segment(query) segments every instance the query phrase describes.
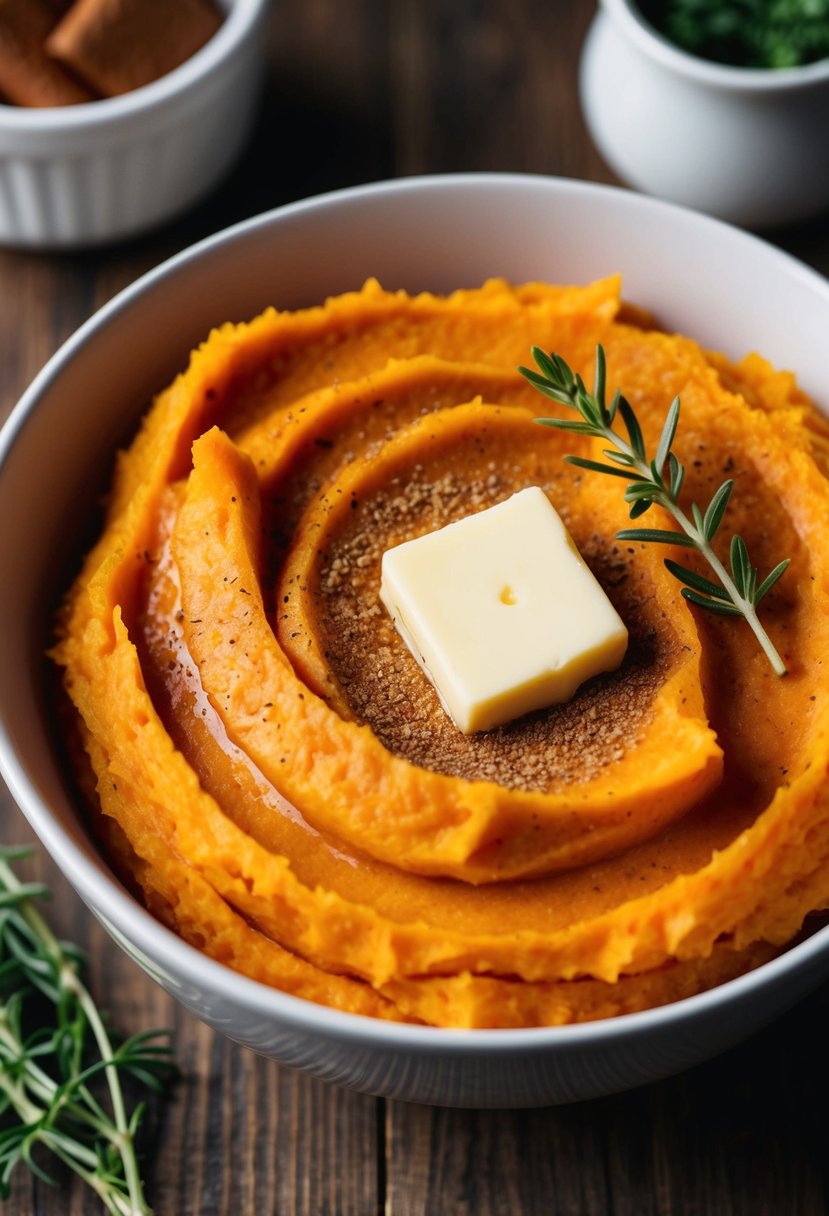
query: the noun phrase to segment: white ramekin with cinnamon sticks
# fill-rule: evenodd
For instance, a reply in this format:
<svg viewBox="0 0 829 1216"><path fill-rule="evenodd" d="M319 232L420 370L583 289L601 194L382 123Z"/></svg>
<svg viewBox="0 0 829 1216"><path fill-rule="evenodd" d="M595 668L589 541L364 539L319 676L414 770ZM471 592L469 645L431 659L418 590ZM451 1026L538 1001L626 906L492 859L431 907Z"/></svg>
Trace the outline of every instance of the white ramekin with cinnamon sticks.
<svg viewBox="0 0 829 1216"><path fill-rule="evenodd" d="M249 130L263 72L262 24L269 0L186 0L172 8L163 0L79 0L0 0L0 244L34 248L70 248L128 237L156 225L182 211L216 184L235 159Z"/></svg>

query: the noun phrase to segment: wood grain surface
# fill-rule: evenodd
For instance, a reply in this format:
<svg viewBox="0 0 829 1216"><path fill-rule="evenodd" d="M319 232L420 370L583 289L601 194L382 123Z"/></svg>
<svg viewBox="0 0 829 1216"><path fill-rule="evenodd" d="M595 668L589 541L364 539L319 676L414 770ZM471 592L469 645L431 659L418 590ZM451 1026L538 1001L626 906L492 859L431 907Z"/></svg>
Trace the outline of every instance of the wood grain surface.
<svg viewBox="0 0 829 1216"><path fill-rule="evenodd" d="M826 1093L829 1089L829 986L732 1053L671 1080L630 1093L569 1107L526 1112L486 1112L439 1110L381 1101L334 1088L261 1059L216 1035L185 1013L127 959L83 908L51 863L41 856L29 869L54 887L53 923L88 951L90 986L124 1032L163 1025L174 1027L182 1078L163 1101L151 1105L141 1144L148 1194L158 1216L722 1216L818 1216L829 1211ZM99 306L135 277L198 238L269 207L331 188L413 173L472 170L519 170L612 181L585 133L578 105L577 68L580 45L595 7L592 0L277 0L268 31L270 69L266 94L252 146L227 183L193 214L155 234L114 248L68 256L0 251L0 416L5 416L23 389L62 341ZM68 1181L56 1192L20 1173L4 1211L10 1216L92 1216L96 1202ZM829 221L825 218L770 238L824 272L829 271ZM0 794L0 837L6 844L32 841L29 828L5 791Z"/></svg>

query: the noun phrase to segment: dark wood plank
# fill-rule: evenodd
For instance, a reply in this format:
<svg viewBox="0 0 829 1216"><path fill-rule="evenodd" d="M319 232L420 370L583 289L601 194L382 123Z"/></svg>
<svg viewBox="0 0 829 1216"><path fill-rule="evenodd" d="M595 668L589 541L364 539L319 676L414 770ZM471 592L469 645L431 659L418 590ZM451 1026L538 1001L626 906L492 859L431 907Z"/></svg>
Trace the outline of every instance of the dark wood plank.
<svg viewBox="0 0 829 1216"><path fill-rule="evenodd" d="M816 1113L829 1078L829 1061L824 1047L829 991L826 986L796 1010L736 1050L678 1077L628 1093L567 1107L521 1112L438 1111L405 1104L389 1105L386 1137L389 1210L396 1216L425 1216L446 1210L456 1216L760 1216L823 1216L829 1200L825 1139Z"/></svg>
<svg viewBox="0 0 829 1216"><path fill-rule="evenodd" d="M158 1118L155 1155L147 1172L149 1189L155 1196L157 1216L236 1216L240 1213L349 1216L377 1210L376 1137L375 1100L332 1087L259 1058L178 1014L176 1026L184 1075L171 1104Z"/></svg>
<svg viewBox="0 0 829 1216"><path fill-rule="evenodd" d="M612 180L587 140L578 102L577 79L579 49L595 7L589 3L540 3L536 0L516 0L512 3L413 3L397 0L392 4L391 55L394 82L393 105L397 173L472 171L537 172Z"/></svg>

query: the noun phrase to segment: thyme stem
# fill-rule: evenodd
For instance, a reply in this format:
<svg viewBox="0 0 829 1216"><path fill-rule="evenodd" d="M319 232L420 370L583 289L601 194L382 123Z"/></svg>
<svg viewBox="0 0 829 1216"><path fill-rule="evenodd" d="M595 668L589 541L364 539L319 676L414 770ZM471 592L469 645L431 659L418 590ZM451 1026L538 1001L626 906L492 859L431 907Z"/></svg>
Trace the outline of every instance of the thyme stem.
<svg viewBox="0 0 829 1216"><path fill-rule="evenodd" d="M82 1178L98 1194L107 1211L117 1216L152 1216L143 1191L135 1149L135 1135L141 1115L140 1106L129 1119L121 1081L122 1072L132 1072L153 1089L160 1089L161 1078L172 1071L170 1047L159 1043L159 1031L137 1035L116 1048L94 1000L79 975L80 958L76 949L59 941L32 900L47 893L44 888L21 883L9 863L25 853L20 850L0 850L0 1108L14 1112L20 1123L0 1129L0 1196L7 1197L11 1172L21 1160L43 1181L54 1182L31 1155L38 1143ZM26 1034L23 1028L23 1001L36 989L55 1005L55 1023ZM89 1087L98 1073L104 1074L112 1114L108 1114ZM87 1064L93 1044L97 1058Z"/></svg>
<svg viewBox="0 0 829 1216"><path fill-rule="evenodd" d="M547 354L535 346L532 352L538 371L523 367L518 370L544 396L577 412L581 420L542 418L536 420L543 425L603 440L614 450L604 450L611 464L576 456L564 457L578 467L627 480L625 499L630 505L630 519L636 519L656 503L668 512L680 527L680 532L651 528L625 529L616 534L619 539L680 545L698 551L717 577L717 584L668 558L665 566L683 584L682 595L689 601L714 613L744 617L778 677L786 674L787 667L759 619L756 608L789 566L789 559L780 562L758 586L758 572L749 559L745 544L739 534L731 537L730 572L710 544L723 518L734 483L726 481L715 491L704 513L696 503L691 504L691 518L678 503L686 471L672 449L680 414L680 399L674 400L665 419L655 458L647 456L641 427L629 402L617 390L609 406L605 400L606 366L604 349L597 345L593 394L559 354ZM628 435L627 439L612 427L617 414L622 416Z"/></svg>

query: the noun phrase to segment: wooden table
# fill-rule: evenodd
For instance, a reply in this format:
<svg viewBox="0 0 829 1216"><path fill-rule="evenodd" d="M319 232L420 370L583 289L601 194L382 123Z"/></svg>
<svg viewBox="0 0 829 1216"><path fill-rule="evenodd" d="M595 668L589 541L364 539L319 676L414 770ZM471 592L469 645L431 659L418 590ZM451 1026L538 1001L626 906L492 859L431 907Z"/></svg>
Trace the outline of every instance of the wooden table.
<svg viewBox="0 0 829 1216"><path fill-rule="evenodd" d="M738 1050L679 1077L627 1094L570 1107L516 1113L438 1110L382 1101L339 1090L256 1057L198 1024L138 970L103 933L49 862L41 858L36 870L56 890L52 921L89 951L91 987L119 1026L130 1032L156 1025L174 1026L183 1078L164 1103L152 1105L142 1143L147 1190L159 1216L290 1216L296 1214L346 1216L814 1216L829 1210L826 1095L829 1090L829 986ZM196 239L258 211L326 189L399 175L460 170L517 170L613 181L590 144L579 113L576 78L579 48L595 4L582 0L278 0L269 30L270 72L265 102L251 150L224 188L177 225L115 249L62 256L0 252L0 417L4 415L47 358L86 317L135 277ZM79 1187L53 1192L20 1173L5 1211L11 1216L95 1213L99 1208ZM829 272L829 224L817 222L773 235L778 244ZM31 841L29 829L5 792L0 800L0 838L9 844Z"/></svg>

